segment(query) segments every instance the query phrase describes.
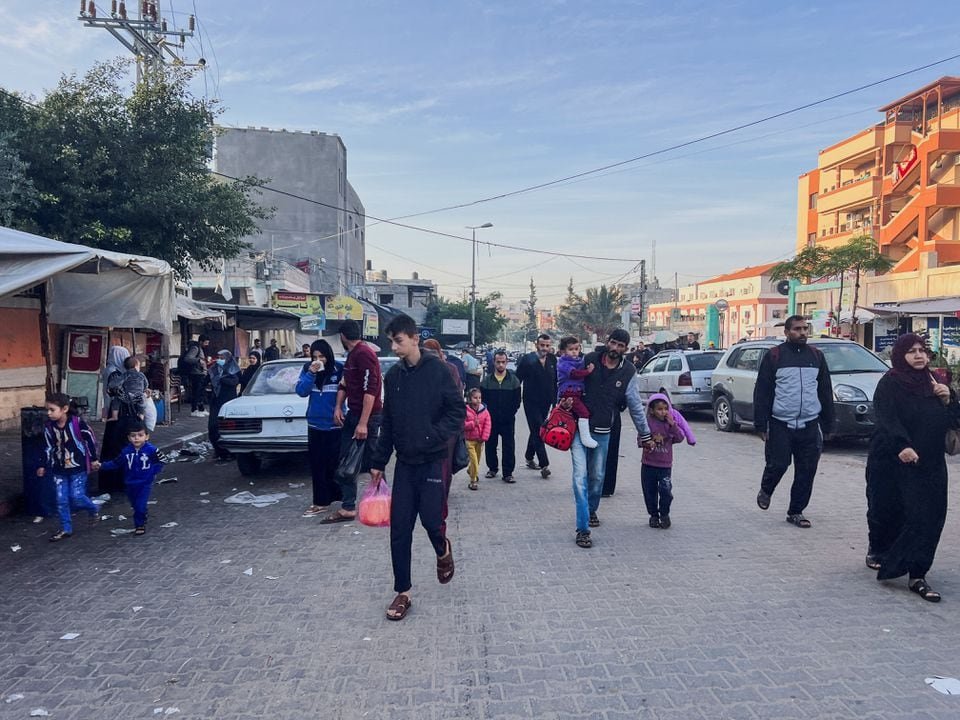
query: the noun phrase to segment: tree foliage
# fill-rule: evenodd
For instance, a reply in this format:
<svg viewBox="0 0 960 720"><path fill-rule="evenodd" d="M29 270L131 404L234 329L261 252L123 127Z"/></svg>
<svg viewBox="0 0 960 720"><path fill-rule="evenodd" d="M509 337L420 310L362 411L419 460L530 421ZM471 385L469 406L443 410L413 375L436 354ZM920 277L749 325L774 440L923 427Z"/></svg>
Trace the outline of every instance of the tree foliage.
<svg viewBox="0 0 960 720"><path fill-rule="evenodd" d="M57 87L32 107L5 95L0 99L0 138L7 134L11 153L21 164L21 175L30 191L16 198L8 213L10 226L48 237L115 251L152 256L167 260L182 277L188 275L191 259L211 268L215 259L234 257L247 247L241 238L258 232L256 222L273 214L255 201L264 182L252 176L224 183L206 166L212 156L216 107L190 95L188 71L172 67L129 90L126 86L127 61L120 60L95 66L82 77L64 75ZM8 197L0 178L0 203Z"/></svg>
<svg viewBox="0 0 960 720"><path fill-rule="evenodd" d="M537 300L536 289L533 278L531 276L529 287L529 294L527 302L525 330L527 340L535 339L538 332L538 328L536 304Z"/></svg>
<svg viewBox="0 0 960 720"><path fill-rule="evenodd" d="M495 304L500 300L502 294L495 292L476 300L476 322L475 339L478 346L495 342L507 322L506 318L501 315ZM444 319L470 319L471 309L469 300L450 301L442 297L428 305L424 323L426 327L436 328L439 334ZM438 334L439 341L445 345L453 345L464 340L468 340L470 336L446 335Z"/></svg>
<svg viewBox="0 0 960 720"><path fill-rule="evenodd" d="M600 338L605 338L613 330L622 326L620 314L627 302L619 286L607 287L603 284L598 288L588 288L582 297L575 293L571 279L566 300L559 310L556 327L564 334L574 335L584 340L593 332Z"/></svg>

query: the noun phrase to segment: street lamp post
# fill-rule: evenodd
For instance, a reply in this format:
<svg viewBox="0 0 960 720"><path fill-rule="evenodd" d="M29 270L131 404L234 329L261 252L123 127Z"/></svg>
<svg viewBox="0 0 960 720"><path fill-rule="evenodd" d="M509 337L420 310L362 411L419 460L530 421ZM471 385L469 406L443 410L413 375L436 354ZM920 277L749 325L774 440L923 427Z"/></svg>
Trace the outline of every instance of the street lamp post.
<svg viewBox="0 0 960 720"><path fill-rule="evenodd" d="M478 226L467 226L472 232L472 262L471 291L471 312L470 339L471 345L475 346L476 304L476 229L484 229L493 227L492 223L488 222Z"/></svg>

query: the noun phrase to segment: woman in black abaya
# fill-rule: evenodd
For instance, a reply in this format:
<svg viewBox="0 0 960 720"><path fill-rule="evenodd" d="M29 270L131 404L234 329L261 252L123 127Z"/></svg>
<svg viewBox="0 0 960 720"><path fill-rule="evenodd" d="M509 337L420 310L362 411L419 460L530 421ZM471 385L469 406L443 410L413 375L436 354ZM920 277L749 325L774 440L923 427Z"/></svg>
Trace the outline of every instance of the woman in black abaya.
<svg viewBox="0 0 960 720"><path fill-rule="evenodd" d="M909 588L928 601L938 602L941 596L929 586L925 578L934 558L947 513L947 470L945 460L945 438L947 430L958 425L960 414L956 398L947 386L936 382L928 369L929 353L922 337L908 333L898 339L891 354L893 368L879 381L874 397L876 429L871 442L866 471L867 485L869 549L866 561L869 568L878 570L878 581L909 575Z"/></svg>

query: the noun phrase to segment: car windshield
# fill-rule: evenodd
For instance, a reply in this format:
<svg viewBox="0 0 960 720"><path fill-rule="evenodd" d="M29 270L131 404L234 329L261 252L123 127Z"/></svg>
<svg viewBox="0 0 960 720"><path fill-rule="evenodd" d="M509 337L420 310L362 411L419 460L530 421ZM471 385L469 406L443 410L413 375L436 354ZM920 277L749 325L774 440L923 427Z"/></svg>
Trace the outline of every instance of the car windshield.
<svg viewBox="0 0 960 720"><path fill-rule="evenodd" d="M280 363L276 364L267 364L261 367L255 376L250 386L244 392L244 396L256 396L290 394L294 394L297 381L299 377L302 365L298 363Z"/></svg>
<svg viewBox="0 0 960 720"><path fill-rule="evenodd" d="M722 353L713 353L691 354L686 356L687 362L691 371L698 371L711 370L715 369L722 355Z"/></svg>
<svg viewBox="0 0 960 720"><path fill-rule="evenodd" d="M837 342L835 343L811 343L824 353L828 368L831 374L837 374L871 372L886 372L889 368L881 359L862 346L852 342L850 343Z"/></svg>

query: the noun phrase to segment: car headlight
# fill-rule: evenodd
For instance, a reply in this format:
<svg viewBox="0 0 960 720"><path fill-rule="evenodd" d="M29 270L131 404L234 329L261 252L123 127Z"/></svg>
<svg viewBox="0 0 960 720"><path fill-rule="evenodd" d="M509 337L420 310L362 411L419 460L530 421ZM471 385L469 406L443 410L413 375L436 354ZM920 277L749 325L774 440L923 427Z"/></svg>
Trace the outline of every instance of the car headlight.
<svg viewBox="0 0 960 720"><path fill-rule="evenodd" d="M835 398L839 401L851 402L860 401L868 401L867 395L860 389L851 385L839 384L834 387L834 392Z"/></svg>

